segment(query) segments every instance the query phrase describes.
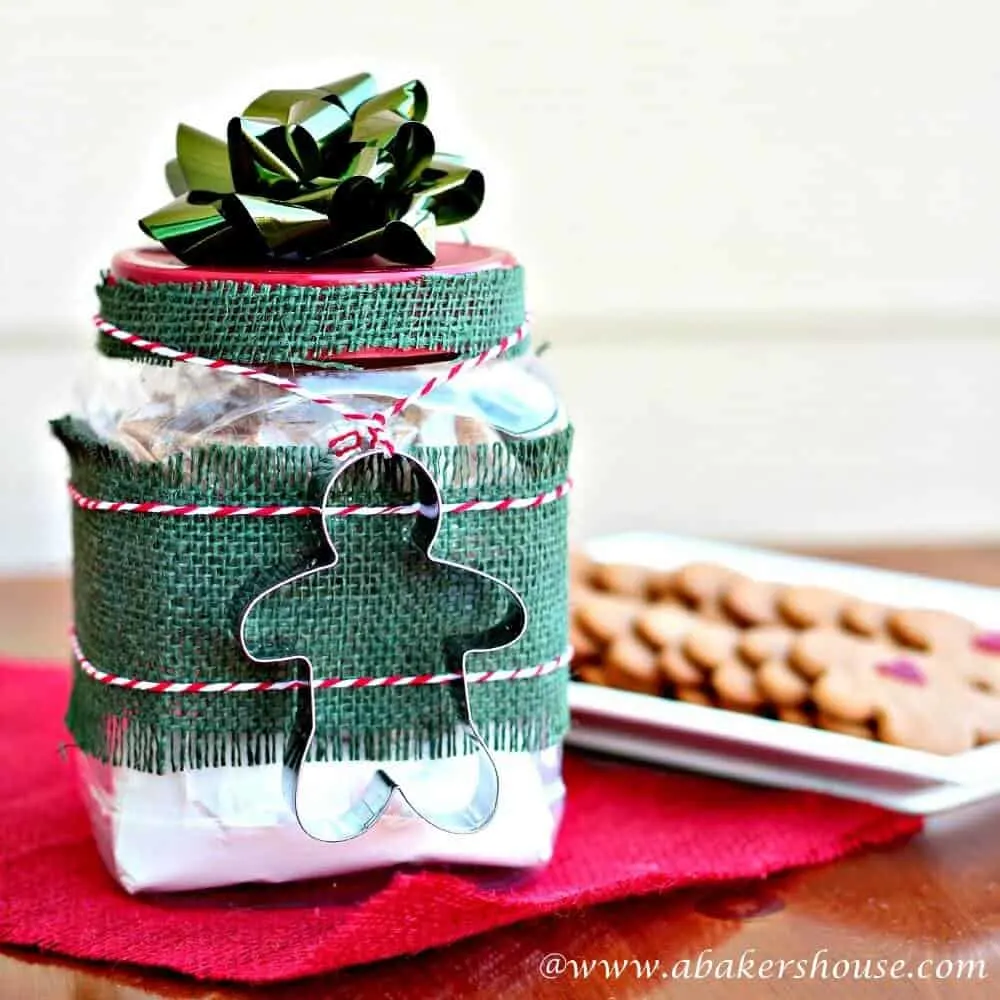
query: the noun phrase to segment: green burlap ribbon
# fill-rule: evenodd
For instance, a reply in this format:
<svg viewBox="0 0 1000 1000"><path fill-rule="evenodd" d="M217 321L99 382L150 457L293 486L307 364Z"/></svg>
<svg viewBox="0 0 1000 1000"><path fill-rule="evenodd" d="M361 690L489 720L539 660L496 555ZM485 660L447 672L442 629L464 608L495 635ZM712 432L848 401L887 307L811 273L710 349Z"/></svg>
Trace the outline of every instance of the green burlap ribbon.
<svg viewBox="0 0 1000 1000"><path fill-rule="evenodd" d="M236 640L239 616L256 592L314 563L323 548L317 517L224 518L118 514L74 509L75 593L78 638L87 657L101 670L147 679L221 681L286 679L295 675L293 665L266 665L245 659ZM104 686L77 671L67 722L78 746L99 759L158 773L195 767L272 762L280 759L280 742L290 728L293 696L287 693L159 694ZM452 633L469 612L442 599L416 618L397 600L399 592L392 570L403 517L344 518L331 525L337 543L363 553L368 570L348 592L319 589L270 604L272 618L259 623L262 635L308 635L313 661L341 676L376 676L421 670L401 663L417 629L434 636ZM181 504L316 505L333 469L328 453L316 448L202 447L159 464L135 462L119 449L97 442L84 426L66 417L52 426L70 455L72 483L88 497ZM470 670L532 667L557 657L567 647L567 509L564 501L526 509L444 515L434 554L499 578L519 592L528 609L528 631L511 649L470 656ZM321 759L409 759L456 754L459 717L453 692L443 686L318 691L315 754ZM566 481L572 433L568 430L546 438L493 445L411 449L433 474L446 503L537 495ZM544 677L470 686L472 715L488 743L497 750L535 751L560 740L568 725L565 670ZM400 484L377 475L349 484L347 502L380 505L404 501ZM371 649L356 641L358 635L371 635ZM354 660L342 660L349 644ZM343 642L348 628L356 640Z"/></svg>
<svg viewBox="0 0 1000 1000"><path fill-rule="evenodd" d="M254 284L225 281L146 284L106 277L97 288L102 318L122 329L180 350L245 364L306 364L321 367L331 356L371 348L415 349L465 356L490 348L525 322L523 268L509 265L454 275L427 270L419 279L397 282L364 282L328 287ZM102 335L97 348L107 355L156 363L157 358Z"/></svg>

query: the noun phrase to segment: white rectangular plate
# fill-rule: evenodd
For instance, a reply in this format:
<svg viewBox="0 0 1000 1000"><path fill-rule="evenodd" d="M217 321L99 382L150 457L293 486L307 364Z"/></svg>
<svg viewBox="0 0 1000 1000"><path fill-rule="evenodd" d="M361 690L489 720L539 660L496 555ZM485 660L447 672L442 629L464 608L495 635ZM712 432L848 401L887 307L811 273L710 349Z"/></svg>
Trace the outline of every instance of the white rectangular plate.
<svg viewBox="0 0 1000 1000"><path fill-rule="evenodd" d="M1000 794L1000 743L947 757L748 715L574 682L569 686L573 725L567 741L570 745L764 785L813 790L878 804L900 811L931 814ZM936 608L961 614L992 630L1000 626L1000 590L696 539L657 534L631 534L598 539L586 546L586 553L596 561L633 564L666 570L696 561L716 562L758 579L784 583L806 583L838 589L861 598L899 606Z"/></svg>

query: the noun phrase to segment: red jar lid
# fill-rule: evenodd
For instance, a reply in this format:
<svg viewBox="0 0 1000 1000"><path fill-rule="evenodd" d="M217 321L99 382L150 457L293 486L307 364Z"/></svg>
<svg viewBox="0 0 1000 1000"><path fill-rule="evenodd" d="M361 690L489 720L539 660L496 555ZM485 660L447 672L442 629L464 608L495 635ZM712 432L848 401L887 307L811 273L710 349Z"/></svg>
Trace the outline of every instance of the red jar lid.
<svg viewBox="0 0 1000 1000"><path fill-rule="evenodd" d="M316 287L352 284L378 284L411 281L429 274L462 274L491 269L515 267L517 262L513 255L501 249L471 244L438 243L436 262L431 266L419 268L382 262L335 262L321 267L313 263L303 266L291 264L256 268L188 266L160 247L133 248L119 252L112 258L111 271L114 277L143 284L220 282L229 281L261 285L299 285Z"/></svg>

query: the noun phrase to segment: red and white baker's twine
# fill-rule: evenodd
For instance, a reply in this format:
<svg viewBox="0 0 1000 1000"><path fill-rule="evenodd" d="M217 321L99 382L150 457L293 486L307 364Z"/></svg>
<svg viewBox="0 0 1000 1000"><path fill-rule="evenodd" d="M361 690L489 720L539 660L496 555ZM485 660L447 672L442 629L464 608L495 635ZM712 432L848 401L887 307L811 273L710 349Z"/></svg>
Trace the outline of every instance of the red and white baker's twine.
<svg viewBox="0 0 1000 1000"><path fill-rule="evenodd" d="M433 377L411 395L398 400L385 411L368 414L356 411L334 398L312 392L293 380L255 368L178 350L122 330L96 315L93 322L100 332L130 346L164 358L250 379L335 410L345 419L360 424L368 434L367 446L395 454L395 448L385 432L388 420L458 376L503 355L527 336L526 324L475 357L453 364L446 373ZM68 490L75 505L87 511L216 517L335 516L359 516L416 514L421 508L419 504L380 506L351 505L334 507L291 506L206 505L108 501L87 497L71 485ZM99 683L120 688L161 693L210 693L288 691L308 686L302 680L215 682L151 681L117 675L100 670L85 657L74 630L71 637L74 655L83 673ZM447 684L462 680L463 673L448 673L381 677L315 678L310 685L316 690L373 687L396 687ZM442 514L534 508L565 498L573 487L569 479L553 489L528 498L507 498L497 501L470 501L442 504ZM542 677L568 665L573 651L568 649L555 658L537 666L464 673L466 683L486 683ZM353 430L330 439L329 446L336 457L343 457L367 444L361 431Z"/></svg>
<svg viewBox="0 0 1000 1000"><path fill-rule="evenodd" d="M395 402L385 411L369 414L356 411L334 398L311 392L294 381L259 369L181 351L121 330L96 315L93 322L101 332L132 347L169 359L251 379L335 410L348 420L362 424L368 431L370 447L394 453L393 445L384 432L388 420L399 415L406 407L471 369L497 358L522 341L527 334L526 326L521 326L512 334L475 357L454 364L443 374L433 377L412 394ZM240 517L306 516L321 514L326 516L415 514L421 509L418 504L383 506L352 505L322 509L316 506L178 505L155 502L119 502L87 497L70 485L69 490L73 502L83 510L185 516ZM495 501L469 501L442 505L442 514L532 508L563 499L573 487L570 480L553 489L529 498L510 497ZM364 446L366 440L358 430L352 430L332 438L329 444L335 455L340 458Z"/></svg>
<svg viewBox="0 0 1000 1000"><path fill-rule="evenodd" d="M75 632L71 632L71 639L74 656L84 674L102 684L125 689L174 694L199 694L284 691L295 690L309 686L307 682L298 680L219 682L150 681L111 674L96 667L84 655ZM447 673L374 677L336 678L316 678L311 685L315 690L378 687L396 687L437 685L458 682L464 676L460 673ZM568 665L573 651L568 649L556 657L540 665L524 668L469 672L464 673L466 683L486 683L521 680L542 677Z"/></svg>
<svg viewBox="0 0 1000 1000"><path fill-rule="evenodd" d="M368 436L367 443L361 430L353 430L337 435L329 441L329 446L336 457L343 457L366 446L375 449L382 449L390 455L395 454L395 448L385 431L388 420L399 415L407 406L422 399L441 386L450 382L463 373L498 358L524 340L527 335L527 323L521 326L511 334L502 338L496 345L481 352L476 356L453 364L445 373L433 377L409 396L398 400L386 410L368 414L354 410L334 398L309 391L295 381L255 368L219 359L208 358L176 349L122 330L97 315L92 320L100 332L132 347L177 362L185 363L242 377L269 385L299 397L333 409L347 420L361 424Z"/></svg>
<svg viewBox="0 0 1000 1000"><path fill-rule="evenodd" d="M220 518L247 517L312 516L316 515L337 516L411 515L420 512L422 507L417 503L377 506L352 505L323 507L317 506L267 506L170 504L154 502L132 502L101 500L86 496L70 484L68 490L73 503L84 511L151 514L174 516L203 516ZM531 509L564 499L572 490L572 481L568 480L551 490L526 498L512 497L494 501L475 500L455 503L443 503L440 511L444 514Z"/></svg>

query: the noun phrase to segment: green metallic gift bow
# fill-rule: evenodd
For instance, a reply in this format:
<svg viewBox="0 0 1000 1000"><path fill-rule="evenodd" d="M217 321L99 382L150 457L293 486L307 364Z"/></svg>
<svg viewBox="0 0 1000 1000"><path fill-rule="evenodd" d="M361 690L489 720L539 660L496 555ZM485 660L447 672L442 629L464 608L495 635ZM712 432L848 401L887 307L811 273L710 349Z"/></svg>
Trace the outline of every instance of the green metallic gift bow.
<svg viewBox="0 0 1000 1000"><path fill-rule="evenodd" d="M435 227L463 222L478 212L484 197L484 175L462 165L457 157L436 152L434 136L423 122L429 104L424 86L417 80L378 94L373 78L367 72L314 89L267 91L229 122L226 142L183 124L177 128L177 158L166 165L166 177L176 200L140 220L140 228L186 263L208 265L259 264L278 261L299 262L377 255L396 264L425 265L435 262Z"/></svg>

